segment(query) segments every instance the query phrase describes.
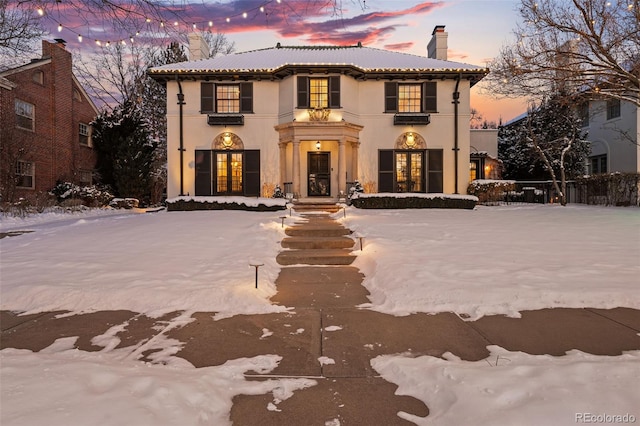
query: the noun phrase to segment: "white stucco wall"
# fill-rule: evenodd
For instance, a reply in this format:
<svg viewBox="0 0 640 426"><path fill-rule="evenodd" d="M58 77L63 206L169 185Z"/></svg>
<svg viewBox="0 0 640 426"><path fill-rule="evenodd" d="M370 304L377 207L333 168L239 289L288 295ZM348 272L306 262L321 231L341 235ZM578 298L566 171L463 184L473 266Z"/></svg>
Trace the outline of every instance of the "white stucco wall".
<svg viewBox="0 0 640 426"><path fill-rule="evenodd" d="M638 143L640 139L640 113L637 107L629 103L621 103L621 116L610 120L606 120L606 101L595 101L590 104L590 115L587 138L591 143L591 156L607 154L608 172L633 172L640 173L640 147Z"/></svg>
<svg viewBox="0 0 640 426"><path fill-rule="evenodd" d="M294 120L308 121L307 109L296 109L297 99L296 76L291 76L279 81L253 81L253 114L245 114L244 126L211 126L207 124L207 114L200 114L200 81L185 81L181 82L186 103L183 107L184 150L184 194L194 194L195 185L194 151L198 149L212 149L212 142L221 133L232 132L242 139L245 149L261 149L261 183L277 184L280 180L279 136L274 126ZM456 82L452 80L438 81L438 113L431 113L431 124L424 126L393 126L393 114L384 114L384 81L358 81L343 74L341 78L341 108L332 111L329 121L345 121L363 126L358 153L358 176L347 176L347 181L357 180L377 186L378 170L378 149L394 149L396 139L405 132L416 132L424 138L428 149L442 149L444 154L444 193L455 193L454 164L454 107L451 101ZM180 195L179 166L179 107L177 103L178 84L170 80L167 84L168 156L169 179L168 184L168 198ZM458 192L464 194L468 184L470 96L469 82L463 79L459 86L460 97L458 123L459 153ZM329 140L321 140L322 150L331 152L331 165L333 169L332 195L337 196L338 142ZM315 151L315 141L302 141L300 153L300 174L304 193L306 193L307 151ZM351 155L352 147L346 144L347 170L352 170ZM287 163L291 164L293 155L291 143L287 148ZM288 181L293 175L289 166L286 171Z"/></svg>

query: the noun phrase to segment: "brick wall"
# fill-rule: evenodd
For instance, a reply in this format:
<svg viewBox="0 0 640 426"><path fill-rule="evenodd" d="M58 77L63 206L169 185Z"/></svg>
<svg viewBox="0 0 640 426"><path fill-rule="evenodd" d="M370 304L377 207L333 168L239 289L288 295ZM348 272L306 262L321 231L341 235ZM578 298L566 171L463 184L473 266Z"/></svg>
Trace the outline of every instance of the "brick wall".
<svg viewBox="0 0 640 426"><path fill-rule="evenodd" d="M15 145L23 150L22 160L35 162L35 191L48 191L54 186L57 180L63 180L79 183L80 170L92 171L95 167L96 155L92 148L80 144L79 131L79 123L89 124L95 117L94 108L75 81L72 70L72 55L61 43L52 43L42 40L42 58L5 73L5 77L17 85L11 92L12 101L3 100L3 125L11 128L11 136L2 141L3 145ZM31 131L17 128L7 117L15 117L13 99L19 99L34 105L35 131ZM34 192L33 190L19 190L16 195L24 196ZM42 84L33 77L38 73L42 73L43 79Z"/></svg>

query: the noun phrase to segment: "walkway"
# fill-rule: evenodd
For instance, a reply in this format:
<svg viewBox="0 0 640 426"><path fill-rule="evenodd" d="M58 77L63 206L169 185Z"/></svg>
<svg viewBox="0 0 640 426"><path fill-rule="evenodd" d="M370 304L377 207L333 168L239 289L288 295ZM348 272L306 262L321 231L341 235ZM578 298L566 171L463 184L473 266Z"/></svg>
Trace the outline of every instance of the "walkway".
<svg viewBox="0 0 640 426"><path fill-rule="evenodd" d="M340 425L413 425L397 416L399 410L424 418L430 410L420 401L411 397L395 395L396 385L381 379L371 367L370 360L378 355L404 353L437 356L450 352L465 360L480 360L489 356L487 345L498 345L508 350L559 356L572 349L600 355L619 355L624 351L640 349L640 312L632 309L551 309L523 312L520 319L489 315L477 321L464 321L453 313L419 314L400 318L356 307L368 301L368 291L362 286L363 276L352 264L357 254L350 231L331 218L329 213L308 211L293 225L287 228L277 260L283 266L276 282L278 292L271 301L295 309L288 313L257 315L241 315L214 321L210 312L195 313L193 321L180 328L168 326L177 313L154 319L128 311L110 311L56 318L57 312L20 316L5 311L1 312L2 337L0 347L24 348L39 352L60 337L79 336L76 345L80 350L95 351L105 349L91 344L91 337L103 334L114 325L128 323L127 328L117 335L121 340L118 348L132 347L145 360L152 360L155 349L149 343L159 336L176 339L185 345L176 355L199 367L220 365L231 359L269 354L283 356L279 366L267 375L247 375L249 380L263 380L267 377L308 377L317 381L317 385L294 393L292 397L279 403L276 411L267 409L274 395L241 395L234 399L231 416L234 425L324 425L337 419Z"/></svg>

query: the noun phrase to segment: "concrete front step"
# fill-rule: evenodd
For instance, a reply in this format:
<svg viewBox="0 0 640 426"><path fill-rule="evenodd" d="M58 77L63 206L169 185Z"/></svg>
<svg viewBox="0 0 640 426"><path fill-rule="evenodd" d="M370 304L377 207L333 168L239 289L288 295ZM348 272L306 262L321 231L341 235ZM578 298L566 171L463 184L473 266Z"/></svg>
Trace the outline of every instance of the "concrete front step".
<svg viewBox="0 0 640 426"><path fill-rule="evenodd" d="M287 237L282 240L281 244L283 248L298 249L317 249L352 248L354 245L354 240L347 237Z"/></svg>
<svg viewBox="0 0 640 426"><path fill-rule="evenodd" d="M303 225L298 226L293 226L285 228L285 234L289 236L302 237L337 237L350 235L352 231L341 226L325 226Z"/></svg>
<svg viewBox="0 0 640 426"><path fill-rule="evenodd" d="M299 204L294 204L293 209L299 212L314 212L316 211L321 212L334 213L340 210L342 208L334 203L297 203Z"/></svg>
<svg viewBox="0 0 640 426"><path fill-rule="evenodd" d="M279 253L276 258L277 263L281 265L295 265L299 264L316 265L349 265L355 260L356 256L351 255L351 250L347 249L310 249L308 250L288 250Z"/></svg>

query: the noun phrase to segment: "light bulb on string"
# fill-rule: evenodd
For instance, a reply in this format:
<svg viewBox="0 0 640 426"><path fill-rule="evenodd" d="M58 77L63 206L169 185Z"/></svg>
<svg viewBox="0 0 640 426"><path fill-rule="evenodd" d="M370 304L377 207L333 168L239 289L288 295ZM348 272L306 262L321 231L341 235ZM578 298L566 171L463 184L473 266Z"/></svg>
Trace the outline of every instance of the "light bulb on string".
<svg viewBox="0 0 640 426"><path fill-rule="evenodd" d="M44 16L44 8L43 10L40 6L37 10L38 15L40 16Z"/></svg>
<svg viewBox="0 0 640 426"><path fill-rule="evenodd" d="M211 21L209 21L208 25L209 23L209 27L213 27L213 22Z"/></svg>
<svg viewBox="0 0 640 426"><path fill-rule="evenodd" d="M58 24L57 30L59 31L57 32L61 32L63 28L61 24Z"/></svg>
<svg viewBox="0 0 640 426"><path fill-rule="evenodd" d="M83 39L82 35L79 34L78 37L78 41L81 42L83 41Z"/></svg>
<svg viewBox="0 0 640 426"><path fill-rule="evenodd" d="M228 23L230 22L230 18L228 16L226 19L227 24Z"/></svg>
<svg viewBox="0 0 640 426"><path fill-rule="evenodd" d="M243 12L242 16L244 17L242 18L247 18L247 13L245 12Z"/></svg>

